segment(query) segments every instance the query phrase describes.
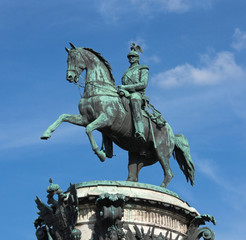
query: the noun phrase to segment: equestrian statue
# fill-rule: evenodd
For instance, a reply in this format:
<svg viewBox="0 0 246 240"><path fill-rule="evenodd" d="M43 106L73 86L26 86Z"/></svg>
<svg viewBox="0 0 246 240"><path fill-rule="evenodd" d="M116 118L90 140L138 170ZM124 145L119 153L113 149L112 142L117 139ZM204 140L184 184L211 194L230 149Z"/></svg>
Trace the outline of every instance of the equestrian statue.
<svg viewBox="0 0 246 240"><path fill-rule="evenodd" d="M137 182L139 173L141 168L159 162L164 172L164 179L161 186L166 188L173 177L169 162L171 155L176 159L187 180L193 185L195 171L193 162L190 155L190 150L188 142L185 136L178 134L174 134L170 126L162 117L160 113L150 104L149 100L145 95L145 91L148 81L149 70L147 66L139 64L139 52L142 52L141 47L132 43L130 53L127 55L130 65L122 78L122 85L116 87L111 67L101 54L90 48L76 47L70 43L71 49L65 48L68 54L67 63L67 73L66 78L69 82L78 84L81 73L85 70L86 72L84 91L79 103L79 115L62 114L52 125L51 124L41 137L41 139L49 139L51 135L62 122L68 122L76 125L85 127L92 149L102 162L107 158L113 157L113 142L121 148L128 151L129 160L127 181ZM102 133L103 141L103 148L99 148L92 134L95 129Z"/></svg>

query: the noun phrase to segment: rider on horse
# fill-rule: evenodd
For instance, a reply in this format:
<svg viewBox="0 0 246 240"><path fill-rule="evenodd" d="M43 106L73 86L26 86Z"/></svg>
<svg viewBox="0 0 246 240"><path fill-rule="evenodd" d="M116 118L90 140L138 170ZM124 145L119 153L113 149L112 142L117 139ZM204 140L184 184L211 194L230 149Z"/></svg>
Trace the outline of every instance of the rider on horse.
<svg viewBox="0 0 246 240"><path fill-rule="evenodd" d="M135 43L132 43L131 50L127 56L129 60L130 66L123 75L122 80L122 85L119 86L119 91L125 91L129 92L130 106L131 106L133 121L135 129L135 136L139 141L144 142L146 141L144 134L144 128L142 111L141 111L143 103L143 98L145 95L145 89L147 85L148 81L148 73L149 69L147 66L139 64L139 56L138 52L142 52L140 46L135 46Z"/></svg>
<svg viewBox="0 0 246 240"><path fill-rule="evenodd" d="M177 161L187 180L193 185L195 171L193 162L190 155L190 150L188 140L182 135L174 134L169 124L165 124L160 113L148 103L148 100L142 101L148 81L148 67L139 64L139 57L138 52L142 48L133 44L128 55L130 66L122 78L122 84L119 88L119 93L124 92L130 96L131 107L133 111L132 116L135 127L135 136L145 139L144 133L147 139L145 144L135 140L132 136L132 127L130 124L130 113L123 110L124 104L128 101L122 101L116 92L115 82L112 75L110 64L97 52L89 48L77 48L72 44L70 44L72 48L70 50L66 48L68 55L67 79L70 83L74 82L78 82L78 78L83 70L86 70L85 87L84 93L79 103L79 114L75 115L67 114L63 114L52 124L48 128L41 137L41 139L47 139L51 137L51 133L55 131L62 122L68 122L76 125L85 127L92 149L102 162L108 157L112 157L112 141L122 148L128 151L129 155L128 181L138 181L139 172L143 167L151 165L157 162L161 163L164 173L164 179L161 186L166 188L173 176L169 163L169 159L173 153ZM94 130L98 130L109 139L110 147L111 150L108 155L103 149L100 150L92 134ZM147 109L149 105L154 114L150 114ZM142 111L143 106L146 114L143 120ZM103 78L94 77L101 75ZM141 154L144 150L147 154ZM156 144L153 142L156 138ZM145 105L141 105L144 101Z"/></svg>

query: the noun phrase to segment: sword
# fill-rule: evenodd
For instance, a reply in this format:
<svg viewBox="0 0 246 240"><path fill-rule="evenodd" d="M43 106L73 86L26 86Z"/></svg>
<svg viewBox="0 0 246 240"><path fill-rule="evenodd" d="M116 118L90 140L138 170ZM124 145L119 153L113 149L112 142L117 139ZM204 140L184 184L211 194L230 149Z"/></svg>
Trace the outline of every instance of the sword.
<svg viewBox="0 0 246 240"><path fill-rule="evenodd" d="M148 108L147 101L145 101L145 106L148 113L148 118L150 127L153 140L155 150L157 147L154 134L152 123L150 117L149 109Z"/></svg>

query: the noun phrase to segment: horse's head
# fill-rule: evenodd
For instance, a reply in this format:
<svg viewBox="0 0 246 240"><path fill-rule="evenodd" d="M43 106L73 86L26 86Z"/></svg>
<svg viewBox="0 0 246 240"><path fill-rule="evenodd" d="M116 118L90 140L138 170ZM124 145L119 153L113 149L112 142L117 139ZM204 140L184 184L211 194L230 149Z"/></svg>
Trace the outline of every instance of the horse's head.
<svg viewBox="0 0 246 240"><path fill-rule="evenodd" d="M77 48L71 43L70 42L71 48L70 50L66 48L64 49L68 52L67 65L67 72L66 79L70 82L72 83L73 82L77 83L79 79L79 77L81 73L86 67L86 66L81 53L81 48Z"/></svg>

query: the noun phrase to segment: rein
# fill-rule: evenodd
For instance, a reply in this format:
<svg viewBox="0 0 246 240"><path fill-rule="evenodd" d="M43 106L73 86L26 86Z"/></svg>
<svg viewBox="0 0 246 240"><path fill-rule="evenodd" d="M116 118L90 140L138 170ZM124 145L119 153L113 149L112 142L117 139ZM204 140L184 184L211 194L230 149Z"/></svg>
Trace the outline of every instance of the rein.
<svg viewBox="0 0 246 240"><path fill-rule="evenodd" d="M107 83L102 81L95 81L97 82L93 81L88 81L90 82L85 82L85 84L88 84L94 86L92 87L102 88L100 89L105 89L106 91L110 91L116 93L117 93L117 91L116 89L112 90L114 89L109 89L106 87L100 85L94 84L97 83L101 83L105 85L105 84L110 86L114 88L114 87L111 83Z"/></svg>
<svg viewBox="0 0 246 240"><path fill-rule="evenodd" d="M96 81L98 82L90 81L86 82L86 80L80 75L79 77L83 79L84 82L79 82L79 81L75 83L75 81L74 84L76 84L78 87L79 93L81 98L85 98L97 96L106 96L119 97L118 93L116 89L110 89L105 86L101 86L100 83L105 84L103 85L108 85L114 88L114 87L111 83L107 83L102 81ZM83 97L82 93L81 95L81 88L85 88L86 84L90 85L96 88L99 88L112 93L113 94L97 94L86 97ZM100 84L95 84L95 83L99 83Z"/></svg>
<svg viewBox="0 0 246 240"><path fill-rule="evenodd" d="M85 85L87 84L92 86L96 88L99 88L105 91L105 93L101 94L96 94L85 97L82 96L82 98L88 98L98 96L106 96L119 97L118 93L116 89L110 89L105 86L105 87L100 85L101 82L102 83L108 85L112 87L115 87L113 86L112 85L112 84L101 81L93 82L95 81L88 81L90 82L86 82ZM99 84L95 84L95 83L99 83ZM106 93L107 92L109 93Z"/></svg>
<svg viewBox="0 0 246 240"><path fill-rule="evenodd" d="M85 88L85 86L83 85L85 82L85 80L80 74L79 78L80 76L84 81L83 83L82 81L82 83L78 81L79 82L74 82L74 84L78 86L78 90L81 98L82 98L81 89L81 88Z"/></svg>

